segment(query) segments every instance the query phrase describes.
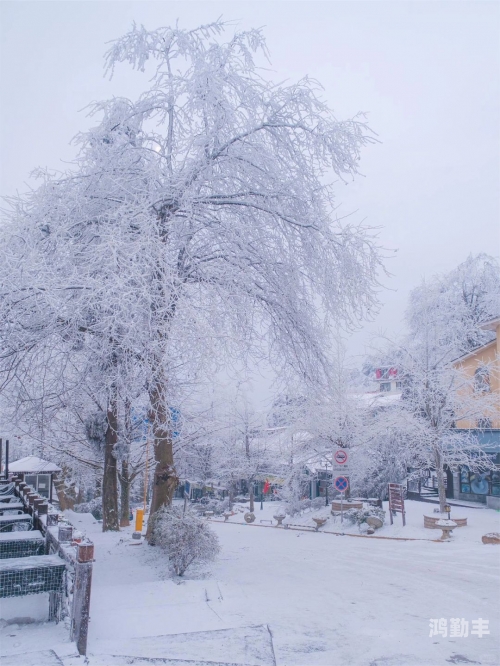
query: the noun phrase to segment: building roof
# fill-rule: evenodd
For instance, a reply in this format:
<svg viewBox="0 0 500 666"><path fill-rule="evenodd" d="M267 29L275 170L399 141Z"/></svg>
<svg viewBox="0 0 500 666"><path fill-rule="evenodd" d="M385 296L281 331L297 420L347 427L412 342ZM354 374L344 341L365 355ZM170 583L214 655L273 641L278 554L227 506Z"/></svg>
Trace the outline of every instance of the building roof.
<svg viewBox="0 0 500 666"><path fill-rule="evenodd" d="M11 463L9 463L9 472L30 473L54 473L62 471L58 466L51 462L42 459L36 456L27 456Z"/></svg>
<svg viewBox="0 0 500 666"><path fill-rule="evenodd" d="M490 341L473 349L459 357L458 357L452 361L453 364L462 362L473 356L480 351L484 351L488 348L496 345L496 340L494 339Z"/></svg>
<svg viewBox="0 0 500 666"><path fill-rule="evenodd" d="M486 330L490 330L495 331L498 325L500 325L500 317L495 317L495 318L488 321L481 325L480 326L481 329Z"/></svg>

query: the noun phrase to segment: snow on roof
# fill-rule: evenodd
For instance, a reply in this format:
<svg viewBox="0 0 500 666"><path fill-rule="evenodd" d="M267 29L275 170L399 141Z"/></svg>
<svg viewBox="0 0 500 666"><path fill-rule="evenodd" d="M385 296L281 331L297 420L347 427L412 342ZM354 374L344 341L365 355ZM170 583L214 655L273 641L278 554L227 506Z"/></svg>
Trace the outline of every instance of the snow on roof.
<svg viewBox="0 0 500 666"><path fill-rule="evenodd" d="M465 361L469 358L474 356L477 352L481 351L485 351L487 348L492 347L496 345L496 340L494 339L490 341L476 347L462 355L452 360L453 364Z"/></svg>
<svg viewBox="0 0 500 666"><path fill-rule="evenodd" d="M480 326L481 329L486 330L492 330L492 331L496 330L496 328L500 323L500 317L497 317L493 319L488 321L481 325Z"/></svg>
<svg viewBox="0 0 500 666"><path fill-rule="evenodd" d="M58 466L51 462L42 459L36 456L28 456L9 464L9 472L32 473L52 473L59 472L62 470Z"/></svg>

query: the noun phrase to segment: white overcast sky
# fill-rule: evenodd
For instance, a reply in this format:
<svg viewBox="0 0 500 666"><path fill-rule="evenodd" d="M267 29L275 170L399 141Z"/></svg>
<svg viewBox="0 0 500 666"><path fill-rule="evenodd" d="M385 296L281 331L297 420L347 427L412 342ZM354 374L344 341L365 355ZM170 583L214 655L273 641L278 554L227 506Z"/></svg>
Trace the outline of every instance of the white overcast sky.
<svg viewBox="0 0 500 666"><path fill-rule="evenodd" d="M341 214L356 211L352 219L380 229L380 243L397 251L387 265L394 277L384 280L389 289L380 294L384 305L378 318L350 339L350 351L361 353L371 333L385 329L390 335L399 332L409 290L423 277L450 270L472 253L500 254L499 196L500 114L500 4L496 2L447 2L267 1L243 2L1 2L1 173L0 194L8 195L25 190L31 170L37 166L59 169L76 154L69 140L92 122L81 111L90 101L115 95L136 97L145 85L144 77L123 65L111 82L103 77L104 44L126 32L134 21L152 29L179 21L181 26L191 27L217 19L237 20L240 28L264 27L276 78L295 79L307 74L322 82L324 95L340 120L363 110L382 143L366 148L360 165L364 176L347 185L338 184L338 200Z"/></svg>

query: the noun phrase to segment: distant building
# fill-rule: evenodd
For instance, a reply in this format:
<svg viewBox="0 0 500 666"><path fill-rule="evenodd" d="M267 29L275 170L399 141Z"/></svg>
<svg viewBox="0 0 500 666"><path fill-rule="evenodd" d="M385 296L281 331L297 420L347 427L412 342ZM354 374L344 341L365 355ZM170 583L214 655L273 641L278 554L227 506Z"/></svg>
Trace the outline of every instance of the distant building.
<svg viewBox="0 0 500 666"><path fill-rule="evenodd" d="M42 459L36 456L28 456L9 464L9 474L21 477L24 481L42 496L52 502L53 491L52 489L53 483L53 477L62 471L58 466L51 462Z"/></svg>
<svg viewBox="0 0 500 666"><path fill-rule="evenodd" d="M481 447L492 459L497 464L497 469L486 473L472 473L463 465L456 477L454 486L459 488L458 498L484 502L494 508L500 508L500 316L480 326L484 330L495 331L495 339L471 351L454 361L454 365L468 375L473 381L473 391L478 394L487 393L497 394L496 414L486 414L474 421L464 419L456 422L456 429L465 430L475 435Z"/></svg>
<svg viewBox="0 0 500 666"><path fill-rule="evenodd" d="M373 379L378 385L378 391L385 393L401 392L402 384L398 377L398 369L394 367L386 366L375 368L373 375Z"/></svg>

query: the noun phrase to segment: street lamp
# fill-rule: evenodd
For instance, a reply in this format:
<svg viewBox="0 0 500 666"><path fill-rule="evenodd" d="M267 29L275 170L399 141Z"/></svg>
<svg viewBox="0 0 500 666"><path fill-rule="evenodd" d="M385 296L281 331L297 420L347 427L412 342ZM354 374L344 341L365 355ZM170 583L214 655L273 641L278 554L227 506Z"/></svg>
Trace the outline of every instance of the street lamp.
<svg viewBox="0 0 500 666"><path fill-rule="evenodd" d="M448 516L448 520L450 520L451 506L448 504L447 503L444 507L445 512L447 512Z"/></svg>

